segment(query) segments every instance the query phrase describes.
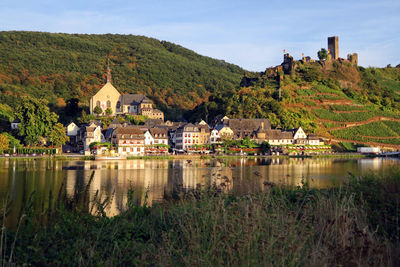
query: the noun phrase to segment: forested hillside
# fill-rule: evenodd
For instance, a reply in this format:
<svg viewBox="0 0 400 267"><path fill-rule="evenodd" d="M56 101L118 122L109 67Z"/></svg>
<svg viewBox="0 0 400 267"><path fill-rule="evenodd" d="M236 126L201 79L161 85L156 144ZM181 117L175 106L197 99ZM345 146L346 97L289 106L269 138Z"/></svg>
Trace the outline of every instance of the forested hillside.
<svg viewBox="0 0 400 267"><path fill-rule="evenodd" d="M0 127L7 128L7 121L13 118L14 111L21 96L25 95L47 100L52 110L59 114L61 121L66 122L81 114L76 113L78 103L80 111L86 107L89 99L104 84L105 70L109 61L113 77L113 84L120 92L145 94L153 100L158 108L164 111L167 119L179 119L184 118L190 121L205 119L210 122L217 116L227 115L231 117L262 118L269 118L273 126L287 129L301 126L324 137L346 143L361 143L371 145L386 144L400 149L400 66L381 68L365 68L356 66L345 60L315 62L307 63L296 61L290 74L284 74L282 67L270 68L260 73L248 73L248 77L243 77L244 70L237 66L221 61L199 55L192 51L171 43L141 36L125 35L101 35L61 34L34 32L0 32Z"/></svg>
<svg viewBox="0 0 400 267"><path fill-rule="evenodd" d="M234 93L212 97L208 103L204 103L196 108L196 112L192 113L192 117L213 116L217 114L226 114L232 117L267 117L275 127L281 127L287 129L301 126L309 131L317 133L322 137L344 143L357 143L371 145L379 145L384 144L389 147L400 148L400 64L396 67L376 68L368 68L358 67L345 60L331 61L305 63L297 60L291 74L284 74L281 67L268 69L247 79L252 80L250 85L240 88Z"/></svg>
<svg viewBox="0 0 400 267"><path fill-rule="evenodd" d="M199 55L192 51L171 43L141 36L108 34L102 35L66 34L35 32L0 32L0 101L13 107L16 98L22 95L28 95L48 100L53 110L57 111L63 119L64 108L68 101L75 98L79 99L80 106L88 105L88 100L104 83L104 75L108 59L112 72L113 84L120 92L131 93L142 93L147 95L155 102L157 107L165 112L169 119L177 119L183 110L189 110L207 100L209 96L215 93L225 93L237 87L243 74L244 70L237 66L222 61Z"/></svg>

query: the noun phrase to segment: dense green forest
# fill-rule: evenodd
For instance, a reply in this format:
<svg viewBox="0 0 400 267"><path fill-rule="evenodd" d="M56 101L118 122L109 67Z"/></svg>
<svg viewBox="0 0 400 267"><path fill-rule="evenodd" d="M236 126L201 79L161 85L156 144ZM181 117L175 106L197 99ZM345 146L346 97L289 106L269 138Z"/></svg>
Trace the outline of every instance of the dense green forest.
<svg viewBox="0 0 400 267"><path fill-rule="evenodd" d="M36 32L0 32L0 101L13 107L16 98L25 95L46 99L52 108L59 113L62 119L66 117L64 108L70 99L78 99L81 107L87 106L90 97L100 89L104 83L105 72L108 62L112 70L113 85L122 93L143 93L150 97L155 103L157 107L165 112L168 119L176 119L180 117L183 110L190 110L203 102L208 100L209 96L217 92L224 93L230 91L238 86L244 70L237 66L226 62L199 55L192 51L172 43L142 36L109 34L103 35L67 34Z"/></svg>

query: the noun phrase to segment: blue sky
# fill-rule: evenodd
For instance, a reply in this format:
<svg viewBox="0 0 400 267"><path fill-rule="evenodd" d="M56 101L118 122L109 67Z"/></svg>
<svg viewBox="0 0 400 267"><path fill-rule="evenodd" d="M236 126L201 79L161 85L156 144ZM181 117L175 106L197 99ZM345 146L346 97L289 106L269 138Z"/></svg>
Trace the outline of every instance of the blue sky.
<svg viewBox="0 0 400 267"><path fill-rule="evenodd" d="M135 1L120 0L76 1L39 0L35 1L0 0L0 30L20 30L77 33L113 33L143 35L173 42L193 50L201 54L236 64L249 70L260 71L268 67L282 63L283 48L296 58L300 58L302 53L315 58L318 50L323 47L327 48L327 36L339 35L339 48L340 56L345 58L348 53L356 51L359 55L359 64L363 66L383 66L400 64L400 1L396 0L316 1L312 0L302 1L255 1L217 0L189 1L177 0L161 1L157 0Z"/></svg>

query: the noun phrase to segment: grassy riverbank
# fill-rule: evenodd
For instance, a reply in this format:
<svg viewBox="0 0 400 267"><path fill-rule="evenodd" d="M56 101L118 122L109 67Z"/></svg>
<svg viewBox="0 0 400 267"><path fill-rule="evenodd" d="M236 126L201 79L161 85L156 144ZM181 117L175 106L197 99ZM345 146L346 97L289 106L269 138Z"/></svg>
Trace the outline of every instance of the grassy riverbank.
<svg viewBox="0 0 400 267"><path fill-rule="evenodd" d="M361 178L351 177L348 183L340 187L328 189L312 189L305 185L300 188L279 187L266 183L264 192L235 197L224 193L214 187L188 193L178 193L176 198L157 206L135 206L132 191L128 197L128 210L120 215L112 218L107 218L100 213L96 216L88 214L88 208L81 208L79 197L63 201L56 210L47 212L51 215L46 228L35 225L29 204L16 231L3 228L0 247L2 264L9 262L18 264L51 265L192 265L198 266L241 265L303 265L310 266L353 265L364 266L373 265L398 266L400 249L400 169L395 169L385 177L366 176Z"/></svg>

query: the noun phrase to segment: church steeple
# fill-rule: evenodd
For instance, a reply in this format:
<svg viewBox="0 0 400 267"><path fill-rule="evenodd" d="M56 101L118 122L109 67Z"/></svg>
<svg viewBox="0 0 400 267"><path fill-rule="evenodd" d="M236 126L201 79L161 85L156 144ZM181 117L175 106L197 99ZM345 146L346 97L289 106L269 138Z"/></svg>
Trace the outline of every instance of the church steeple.
<svg viewBox="0 0 400 267"><path fill-rule="evenodd" d="M106 79L106 83L111 83L111 77L112 79L111 74L111 70L109 66L109 60L108 63L107 68Z"/></svg>

